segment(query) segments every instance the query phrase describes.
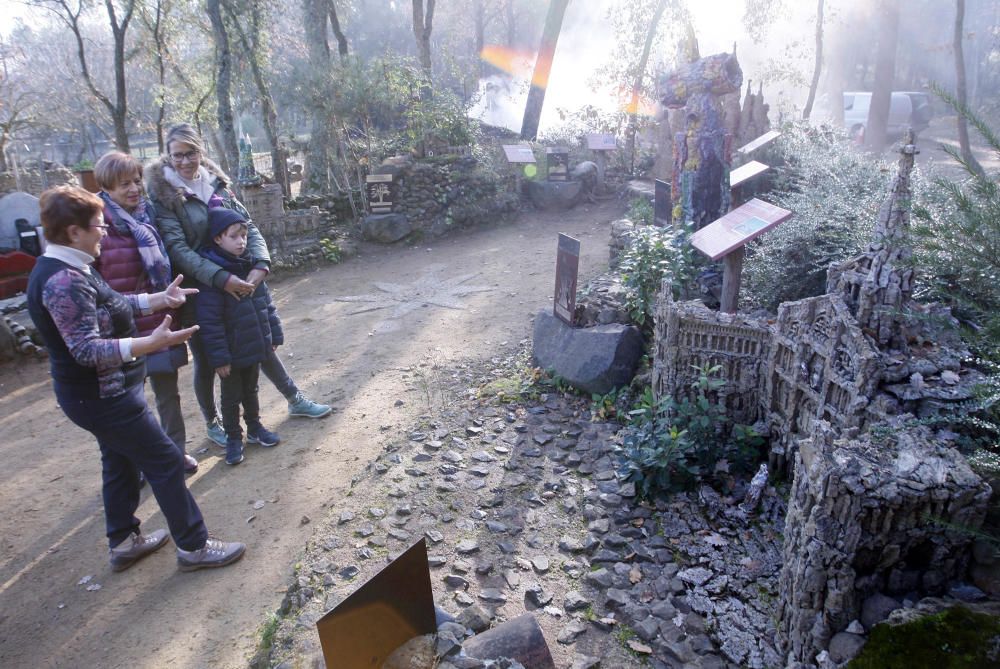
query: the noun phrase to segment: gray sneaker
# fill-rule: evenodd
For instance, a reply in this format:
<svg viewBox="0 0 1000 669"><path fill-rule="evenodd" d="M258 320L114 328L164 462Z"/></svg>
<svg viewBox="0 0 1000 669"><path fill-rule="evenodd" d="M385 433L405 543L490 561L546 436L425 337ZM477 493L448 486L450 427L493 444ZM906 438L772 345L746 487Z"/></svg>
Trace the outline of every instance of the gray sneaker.
<svg viewBox="0 0 1000 669"><path fill-rule="evenodd" d="M239 560L243 555L246 548L245 544L237 542L224 542L215 538L209 537L202 548L194 551L188 551L178 548L177 553L178 568L182 571L192 571L205 568L223 567Z"/></svg>
<svg viewBox="0 0 1000 669"><path fill-rule="evenodd" d="M144 536L136 531L117 546L109 550L110 563L112 571L119 572L127 569L139 560L162 547L169 539L168 531L161 529Z"/></svg>
<svg viewBox="0 0 1000 669"><path fill-rule="evenodd" d="M215 445L225 448L227 444L227 436L218 419L216 418L206 424L207 436Z"/></svg>

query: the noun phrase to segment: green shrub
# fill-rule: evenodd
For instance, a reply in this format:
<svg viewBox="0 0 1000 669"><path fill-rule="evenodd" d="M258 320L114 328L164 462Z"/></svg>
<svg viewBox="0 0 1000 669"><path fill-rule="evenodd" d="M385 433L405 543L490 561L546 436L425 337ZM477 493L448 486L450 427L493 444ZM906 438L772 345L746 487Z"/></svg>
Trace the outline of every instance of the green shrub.
<svg viewBox="0 0 1000 669"><path fill-rule="evenodd" d="M984 174L964 162L953 147L944 146L944 150L963 166L966 177L963 182L950 178L936 178L929 196L914 206L914 261L917 269L918 297L941 300L951 305L957 316L974 325L971 340L980 352L1000 361L1000 185L996 181L996 177ZM978 130L993 151L1000 155L1000 138L979 118L967 109L961 108L951 99L952 106Z"/></svg>
<svg viewBox="0 0 1000 669"><path fill-rule="evenodd" d="M619 474L624 480L635 482L638 496L647 499L691 488L702 480L718 481L730 473L749 473L759 458L765 440L748 426L736 425L730 430L724 407L713 397L726 382L716 377L720 367L699 368L699 378L693 385L694 395L690 398L663 397L656 401L648 388L631 415L619 456Z"/></svg>
<svg viewBox="0 0 1000 669"><path fill-rule="evenodd" d="M652 325L652 314L657 294L664 279L670 280L675 300L686 295L690 290L696 267L692 249L689 244L690 228L684 225L677 227L661 227L647 226L637 227L629 245L620 256L619 263L623 286L626 290L626 307L633 321L641 326L648 322Z"/></svg>
<svg viewBox="0 0 1000 669"><path fill-rule="evenodd" d="M858 255L867 247L879 207L887 194L892 174L890 166L856 150L844 132L834 128L793 124L783 128L783 135L777 147L778 163L775 167L771 191L764 196L766 200L795 213L790 220L761 237L749 246L743 274L743 295L745 304L775 310L779 303L818 295L825 292L827 267L832 263Z"/></svg>

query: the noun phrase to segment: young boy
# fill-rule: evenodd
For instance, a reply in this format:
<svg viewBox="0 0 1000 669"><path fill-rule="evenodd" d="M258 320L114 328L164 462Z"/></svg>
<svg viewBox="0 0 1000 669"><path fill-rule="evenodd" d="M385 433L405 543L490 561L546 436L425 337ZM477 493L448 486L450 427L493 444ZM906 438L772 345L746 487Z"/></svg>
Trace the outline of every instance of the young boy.
<svg viewBox="0 0 1000 669"><path fill-rule="evenodd" d="M243 461L243 437L239 422L241 403L247 430L247 442L269 447L279 444L279 436L263 427L259 419L259 402L257 392L260 364L266 356L268 348L274 348L283 343L283 331L266 285L262 281L251 296L239 300L223 290L202 284L196 301L195 312L207 358L221 380L221 410L223 426L227 437L226 464L235 465ZM237 211L217 206L208 211L208 231L210 240L199 253L224 270L245 280L256 262L247 250L247 222Z"/></svg>

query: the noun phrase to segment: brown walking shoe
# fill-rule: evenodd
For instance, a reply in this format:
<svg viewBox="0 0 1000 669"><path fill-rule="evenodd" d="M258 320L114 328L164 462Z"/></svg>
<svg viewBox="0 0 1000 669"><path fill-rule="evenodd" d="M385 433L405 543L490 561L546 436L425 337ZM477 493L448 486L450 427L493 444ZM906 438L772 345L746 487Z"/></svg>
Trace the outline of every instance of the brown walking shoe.
<svg viewBox="0 0 1000 669"><path fill-rule="evenodd" d="M182 571L192 571L205 568L223 567L239 560L243 555L246 548L245 544L238 542L224 542L215 538L209 537L202 548L192 551L188 551L178 548L177 553L178 568Z"/></svg>
<svg viewBox="0 0 1000 669"><path fill-rule="evenodd" d="M167 530L160 529L146 535L136 532L132 534L121 543L109 550L110 562L113 571L118 572L125 570L141 559L162 547L170 539Z"/></svg>

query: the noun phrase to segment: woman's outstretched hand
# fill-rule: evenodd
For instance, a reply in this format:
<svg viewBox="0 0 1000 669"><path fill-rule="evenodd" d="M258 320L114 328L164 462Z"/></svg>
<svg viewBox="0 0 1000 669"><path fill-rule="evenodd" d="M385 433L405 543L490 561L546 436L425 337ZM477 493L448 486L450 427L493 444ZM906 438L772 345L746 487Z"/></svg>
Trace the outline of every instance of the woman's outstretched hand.
<svg viewBox="0 0 1000 669"><path fill-rule="evenodd" d="M187 296L197 294L199 291L195 288L182 288L180 285L184 278L182 274L178 274L177 276L165 290L159 293L149 295L151 311L158 311L164 309L176 309L183 305L187 300Z"/></svg>
<svg viewBox="0 0 1000 669"><path fill-rule="evenodd" d="M199 329L198 325L174 331L170 330L172 319L170 315L166 315L161 323L147 336L132 339L132 354L136 357L160 350L186 342Z"/></svg>

